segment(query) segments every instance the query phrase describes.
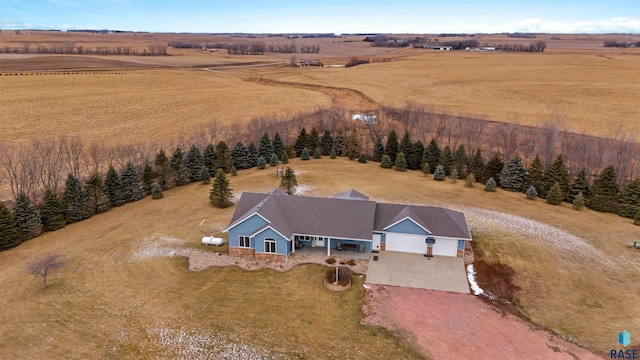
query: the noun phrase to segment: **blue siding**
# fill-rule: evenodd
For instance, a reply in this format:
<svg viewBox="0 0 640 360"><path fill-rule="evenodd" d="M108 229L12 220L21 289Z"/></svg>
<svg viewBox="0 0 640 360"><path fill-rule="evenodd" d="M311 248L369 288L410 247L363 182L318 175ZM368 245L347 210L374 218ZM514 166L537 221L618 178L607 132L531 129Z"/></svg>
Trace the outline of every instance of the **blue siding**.
<svg viewBox="0 0 640 360"><path fill-rule="evenodd" d="M465 246L465 241L463 240L458 240L458 248L456 249L460 250L464 250Z"/></svg>
<svg viewBox="0 0 640 360"><path fill-rule="evenodd" d="M238 247L239 243L238 236L249 236L251 235L268 224L265 220L256 214L255 214L250 217L234 227L229 230L228 235L229 233L228 241L230 247ZM251 246L256 247L252 239Z"/></svg>
<svg viewBox="0 0 640 360"><path fill-rule="evenodd" d="M403 233L410 234L423 235L427 235L428 233L411 220L406 219L394 225L386 230L388 232Z"/></svg>
<svg viewBox="0 0 640 360"><path fill-rule="evenodd" d="M290 245L289 241L270 228L267 229L257 234L253 240L252 245L255 247L255 251L259 253L263 253L265 248L264 244L265 238L271 238L276 240L276 254L288 255L290 252Z"/></svg>

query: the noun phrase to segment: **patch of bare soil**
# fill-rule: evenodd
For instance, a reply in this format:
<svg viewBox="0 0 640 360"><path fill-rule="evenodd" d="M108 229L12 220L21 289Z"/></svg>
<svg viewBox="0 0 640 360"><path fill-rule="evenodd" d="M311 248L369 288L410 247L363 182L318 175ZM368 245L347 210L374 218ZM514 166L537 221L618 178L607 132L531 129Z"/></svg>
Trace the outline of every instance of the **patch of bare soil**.
<svg viewBox="0 0 640 360"><path fill-rule="evenodd" d="M545 330L539 328L511 314L500 311L472 295L417 289L376 285L367 285L363 306L363 324L383 327L397 334L417 347L424 356L439 359L599 359L598 356Z"/></svg>
<svg viewBox="0 0 640 360"><path fill-rule="evenodd" d="M120 59L104 59L87 56L33 56L28 58L14 57L13 58L7 57L0 59L0 72L33 71L59 71L116 70L149 68L149 65L143 65L128 61L124 61Z"/></svg>
<svg viewBox="0 0 640 360"><path fill-rule="evenodd" d="M474 267L476 271L476 281L480 287L484 290L484 295L480 298L493 304L502 310L507 311L518 316L517 306L518 302L517 293L520 289L514 282L515 271L509 266L497 263L495 264L489 264L481 259L477 259L474 263Z"/></svg>

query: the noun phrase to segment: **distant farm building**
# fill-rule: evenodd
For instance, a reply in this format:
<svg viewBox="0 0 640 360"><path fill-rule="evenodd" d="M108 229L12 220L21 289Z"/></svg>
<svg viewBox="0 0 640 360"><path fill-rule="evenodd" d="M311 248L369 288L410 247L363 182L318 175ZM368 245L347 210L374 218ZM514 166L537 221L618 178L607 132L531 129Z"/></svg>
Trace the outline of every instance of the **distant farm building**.
<svg viewBox="0 0 640 360"><path fill-rule="evenodd" d="M355 121L359 121L364 124L367 125L373 125L377 123L376 118L378 117L375 115L357 114L353 114L352 116L352 120Z"/></svg>
<svg viewBox="0 0 640 360"><path fill-rule="evenodd" d="M319 61L315 60L304 59L300 59L296 64L297 67L303 67L312 66L323 67L323 63Z"/></svg>
<svg viewBox="0 0 640 360"><path fill-rule="evenodd" d="M425 49L439 50L444 51L452 51L453 49L453 47L451 46L424 46Z"/></svg>

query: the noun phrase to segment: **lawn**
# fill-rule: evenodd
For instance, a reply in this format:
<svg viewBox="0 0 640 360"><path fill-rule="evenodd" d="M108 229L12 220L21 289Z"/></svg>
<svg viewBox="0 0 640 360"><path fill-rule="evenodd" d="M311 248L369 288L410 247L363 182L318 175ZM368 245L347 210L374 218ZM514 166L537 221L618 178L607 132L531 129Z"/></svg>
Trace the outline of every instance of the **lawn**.
<svg viewBox="0 0 640 360"><path fill-rule="evenodd" d="M362 278L346 292L331 293L322 286L322 266L302 265L286 273L264 270L248 272L232 267L189 272L185 258L147 255L149 247L166 241L200 249L198 224L205 217L207 229L219 230L228 223L234 208L219 210L207 205L208 186L194 184L166 191L164 200L144 199L37 238L11 250L0 253L0 306L5 309L0 316L0 353L10 358L135 358L164 357L194 358L211 351L220 354L257 354L295 358L418 358L411 345L384 331L360 325L362 290ZM568 206L553 207L539 201L527 201L523 195L505 192L487 193L479 186L469 189L463 183L437 182L417 172L404 173L382 169L375 163L361 164L341 158L334 160L291 161L306 195L326 197L353 187L379 201L442 205L466 209L475 240L485 261L502 263L514 268L519 309L534 321L603 353L615 345L618 330L640 333L640 286L637 281L639 252L626 247L639 230L627 219L591 211L575 212ZM43 289L39 280L22 272L26 261L51 250L67 255L69 265L51 277L49 289ZM241 171L229 180L236 196L243 191L265 191L279 185L272 168Z"/></svg>

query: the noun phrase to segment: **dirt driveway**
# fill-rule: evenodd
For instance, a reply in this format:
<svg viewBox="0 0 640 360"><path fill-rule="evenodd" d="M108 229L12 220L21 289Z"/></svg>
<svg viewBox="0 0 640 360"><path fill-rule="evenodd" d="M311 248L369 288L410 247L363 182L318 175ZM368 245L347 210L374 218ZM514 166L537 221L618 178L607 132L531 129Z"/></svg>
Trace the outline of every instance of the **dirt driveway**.
<svg viewBox="0 0 640 360"><path fill-rule="evenodd" d="M437 359L601 359L598 356L547 331L539 329L510 314L503 314L473 295L378 285L367 285L363 307L363 323L387 328L405 337L423 352L426 357Z"/></svg>

